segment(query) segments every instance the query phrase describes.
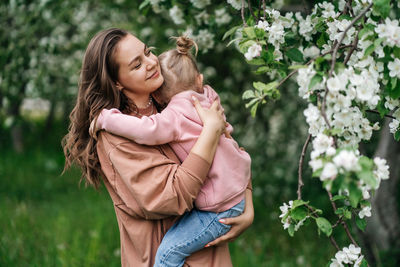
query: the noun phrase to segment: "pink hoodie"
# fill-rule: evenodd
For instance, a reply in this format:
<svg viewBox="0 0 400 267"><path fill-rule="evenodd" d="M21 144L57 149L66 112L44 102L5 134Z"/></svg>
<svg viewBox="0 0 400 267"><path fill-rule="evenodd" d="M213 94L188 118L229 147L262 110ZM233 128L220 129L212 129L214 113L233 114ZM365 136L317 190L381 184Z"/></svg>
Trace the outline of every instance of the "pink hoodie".
<svg viewBox="0 0 400 267"><path fill-rule="evenodd" d="M135 141L140 144L151 145L157 145L169 143L172 148L182 162L187 157L191 149L197 140L202 130L202 123L191 100L191 96L194 95L204 107L209 107L215 99L219 101L219 95L209 86L204 86L204 94L197 93L191 90L182 92L173 96L167 107L160 113L155 114L148 117L144 116L140 118L133 116L123 114L117 109L103 110L100 115L97 123L98 127L114 134L122 136ZM250 179L251 173L251 160L249 154L239 148L238 144L231 138L221 135L212 166L208 174L208 178L203 185L195 202L196 207L201 210L220 212L229 209L241 201L244 197L244 193ZM233 129L230 123L227 128L227 132L231 133Z"/></svg>

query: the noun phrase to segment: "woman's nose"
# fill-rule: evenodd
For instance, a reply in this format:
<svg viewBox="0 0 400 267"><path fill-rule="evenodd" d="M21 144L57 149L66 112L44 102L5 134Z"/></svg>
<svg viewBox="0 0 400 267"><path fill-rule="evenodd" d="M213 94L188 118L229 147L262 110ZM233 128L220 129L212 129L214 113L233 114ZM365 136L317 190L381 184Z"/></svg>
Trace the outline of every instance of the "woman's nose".
<svg viewBox="0 0 400 267"><path fill-rule="evenodd" d="M154 68L158 63L158 59L156 57L152 58L154 57L148 57L147 60L148 61L146 66L147 70L150 70Z"/></svg>

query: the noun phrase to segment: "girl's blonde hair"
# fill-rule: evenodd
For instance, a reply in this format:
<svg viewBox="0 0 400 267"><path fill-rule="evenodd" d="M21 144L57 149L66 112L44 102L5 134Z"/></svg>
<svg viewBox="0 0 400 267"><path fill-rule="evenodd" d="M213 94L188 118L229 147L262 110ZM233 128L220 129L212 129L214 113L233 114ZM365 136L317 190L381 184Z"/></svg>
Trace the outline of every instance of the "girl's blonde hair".
<svg viewBox="0 0 400 267"><path fill-rule="evenodd" d="M176 49L169 50L161 54L158 58L160 63L162 74L164 78L164 82L159 90L154 93L161 105L165 105L170 101L171 97L180 92L187 90L193 90L198 92L202 90L202 86L197 81L199 73L200 74L195 60L190 51L194 46L197 54L198 48L196 43L191 39L185 36L181 36L179 37L170 37L176 40Z"/></svg>

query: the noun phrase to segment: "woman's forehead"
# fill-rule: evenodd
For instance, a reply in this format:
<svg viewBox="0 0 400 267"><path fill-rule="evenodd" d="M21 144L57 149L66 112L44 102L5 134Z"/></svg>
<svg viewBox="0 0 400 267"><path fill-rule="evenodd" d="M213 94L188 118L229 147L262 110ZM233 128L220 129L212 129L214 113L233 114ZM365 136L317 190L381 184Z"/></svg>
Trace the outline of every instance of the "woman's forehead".
<svg viewBox="0 0 400 267"><path fill-rule="evenodd" d="M116 52L116 58L119 63L123 63L129 64L129 62L136 57L143 53L145 44L136 37L131 34L129 34L119 42L117 51Z"/></svg>

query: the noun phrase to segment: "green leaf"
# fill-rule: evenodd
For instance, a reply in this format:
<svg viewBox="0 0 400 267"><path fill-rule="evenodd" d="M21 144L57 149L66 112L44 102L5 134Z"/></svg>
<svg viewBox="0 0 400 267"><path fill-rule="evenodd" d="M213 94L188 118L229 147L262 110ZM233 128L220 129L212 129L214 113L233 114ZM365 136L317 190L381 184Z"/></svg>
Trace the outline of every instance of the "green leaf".
<svg viewBox="0 0 400 267"><path fill-rule="evenodd" d="M358 189L358 188L355 184L351 183L348 188L349 190L349 197L350 203L353 208L356 208L362 197L362 193L360 189Z"/></svg>
<svg viewBox="0 0 400 267"><path fill-rule="evenodd" d="M297 62L302 62L304 61L303 56L303 55L299 49L295 48L293 48L289 49L286 53L286 56L290 59Z"/></svg>
<svg viewBox="0 0 400 267"><path fill-rule="evenodd" d="M243 30L244 33L251 39L256 39L256 35L254 27L245 27Z"/></svg>
<svg viewBox="0 0 400 267"><path fill-rule="evenodd" d="M295 208L309 203L309 201L305 201L300 199L301 200L294 200L292 205L292 209L293 209Z"/></svg>
<svg viewBox="0 0 400 267"><path fill-rule="evenodd" d="M307 68L309 66L307 65L292 65L288 67L288 69L293 70L295 70L303 68Z"/></svg>
<svg viewBox="0 0 400 267"><path fill-rule="evenodd" d="M237 41L242 39L242 37L238 37L238 38L232 40L228 43L226 47L230 46L231 44Z"/></svg>
<svg viewBox="0 0 400 267"><path fill-rule="evenodd" d="M236 26L230 29L226 32L225 33L222 39L223 40L224 40L228 37L235 33L237 29L238 29L242 26Z"/></svg>
<svg viewBox="0 0 400 267"><path fill-rule="evenodd" d="M262 74L266 73L271 70L268 66L262 66L258 68L255 72L257 74Z"/></svg>
<svg viewBox="0 0 400 267"><path fill-rule="evenodd" d="M330 222L326 219L322 217L318 217L316 220L316 223L319 229L329 237L332 233L332 226Z"/></svg>
<svg viewBox="0 0 400 267"><path fill-rule="evenodd" d="M274 81L275 82L271 82L267 84L266 84L262 82L253 82L253 84L254 88L255 88L261 92L262 92L266 93L275 88L278 84L278 82Z"/></svg>
<svg viewBox="0 0 400 267"><path fill-rule="evenodd" d="M364 28L359 32L358 36L359 40L360 38L361 40L364 35L374 33L374 32L373 28L372 30L366 27Z"/></svg>
<svg viewBox="0 0 400 267"><path fill-rule="evenodd" d="M361 262L361 263L360 267L368 267L368 264L365 258L363 258Z"/></svg>
<svg viewBox="0 0 400 267"><path fill-rule="evenodd" d="M373 173L371 170L363 170L359 172L358 171L357 175L360 179L364 181L365 183L373 188L376 188L378 184L378 182Z"/></svg>
<svg viewBox="0 0 400 267"><path fill-rule="evenodd" d="M375 49L375 44L371 44L365 51L364 57L366 57L370 55Z"/></svg>
<svg viewBox="0 0 400 267"><path fill-rule="evenodd" d="M396 47L393 48L393 54L395 57L400 59L400 48L396 46Z"/></svg>
<svg viewBox="0 0 400 267"><path fill-rule="evenodd" d="M389 15L391 7L390 6L390 0L373 0L373 9L375 13L380 14L383 18L383 19L387 17Z"/></svg>
<svg viewBox="0 0 400 267"><path fill-rule="evenodd" d="M253 90L247 90L243 93L242 98L244 100L248 99L253 98L255 97L254 92Z"/></svg>
<svg viewBox="0 0 400 267"><path fill-rule="evenodd" d="M257 44L254 40L250 40L246 39L242 41L239 44L239 48L242 54L246 53L248 51L249 47L253 45L253 44Z"/></svg>
<svg viewBox="0 0 400 267"><path fill-rule="evenodd" d="M309 89L311 89L317 84L321 82L322 82L323 78L323 77L318 74L315 74L312 78L309 85Z"/></svg>
<svg viewBox="0 0 400 267"><path fill-rule="evenodd" d="M391 78L390 85L389 96L394 99L400 98L400 82L397 82L397 79L393 80ZM395 84L392 84L393 83Z"/></svg>
<svg viewBox="0 0 400 267"><path fill-rule="evenodd" d="M335 195L332 199L333 201L342 200L346 199L348 197L341 195Z"/></svg>
<svg viewBox="0 0 400 267"><path fill-rule="evenodd" d="M295 236L294 235L294 231L295 233L294 229L294 225L290 225L288 229L288 232L291 237Z"/></svg>
<svg viewBox="0 0 400 267"><path fill-rule="evenodd" d="M307 209L301 206L299 207L293 209L293 207L290 212L290 216L295 220L299 221L305 218L307 215L308 214Z"/></svg>
<svg viewBox="0 0 400 267"><path fill-rule="evenodd" d="M321 174L323 170L323 168L321 168L319 169L314 172L313 171L312 177L318 177L316 178L320 177Z"/></svg>
<svg viewBox="0 0 400 267"><path fill-rule="evenodd" d="M139 10L141 10L146 7L146 6L150 4L150 0L146 0L142 2L139 7Z"/></svg>
<svg viewBox="0 0 400 267"><path fill-rule="evenodd" d="M397 131L396 131L395 135L394 133L394 138L396 141L400 141L400 130L399 130Z"/></svg>
<svg viewBox="0 0 400 267"><path fill-rule="evenodd" d="M250 101L251 102L246 103L245 107L248 108L256 104L259 100L258 98L255 98Z"/></svg>
<svg viewBox="0 0 400 267"><path fill-rule="evenodd" d="M317 41L317 46L321 48L323 47L323 45L327 43L327 40L329 40L329 37L326 32L323 32L320 36Z"/></svg>
<svg viewBox="0 0 400 267"><path fill-rule="evenodd" d="M253 65L264 65L265 63L264 59L259 57L257 58L255 58L249 61L246 60L248 64Z"/></svg>
<svg viewBox="0 0 400 267"><path fill-rule="evenodd" d="M356 217L355 219L357 227L361 230L364 231L366 226L366 222L365 218L362 219L357 216Z"/></svg>
<svg viewBox="0 0 400 267"><path fill-rule="evenodd" d="M254 117L255 117L257 109L259 102L255 103L251 108L250 113L251 111L251 116Z"/></svg>
<svg viewBox="0 0 400 267"><path fill-rule="evenodd" d="M359 159L358 163L359 163L362 168L363 169L368 170L372 170L374 166L374 161L369 158L365 156L361 156Z"/></svg>
<svg viewBox="0 0 400 267"><path fill-rule="evenodd" d="M350 220L352 216L351 212L349 210L345 210L344 212L344 216L345 218Z"/></svg>

